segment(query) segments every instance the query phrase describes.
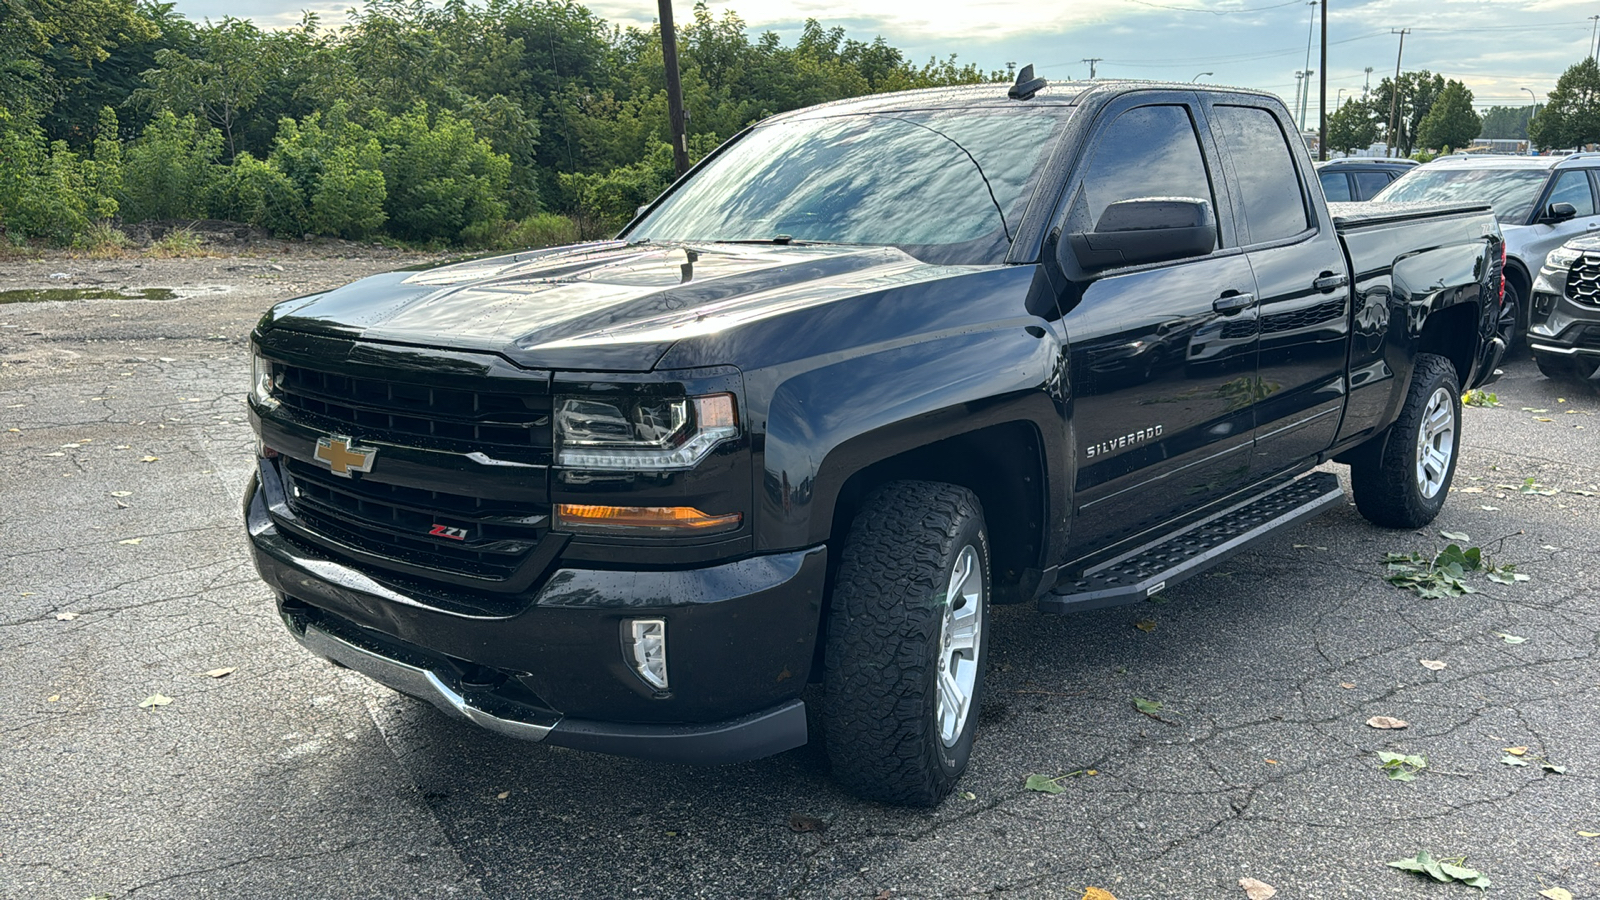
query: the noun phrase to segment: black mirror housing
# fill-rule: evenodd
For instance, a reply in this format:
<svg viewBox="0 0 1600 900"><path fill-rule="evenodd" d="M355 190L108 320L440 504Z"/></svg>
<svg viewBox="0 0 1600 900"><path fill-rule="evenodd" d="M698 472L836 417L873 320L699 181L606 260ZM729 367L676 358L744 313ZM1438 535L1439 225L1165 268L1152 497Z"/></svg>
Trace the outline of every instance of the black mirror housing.
<svg viewBox="0 0 1600 900"><path fill-rule="evenodd" d="M1577 214L1577 210L1573 204L1562 202L1549 204L1541 220L1544 224L1558 224L1574 218Z"/></svg>
<svg viewBox="0 0 1600 900"><path fill-rule="evenodd" d="M1087 270L1123 265L1175 260L1207 254L1216 247L1216 226L1209 202L1197 198L1177 197L1151 197L1119 201L1106 207L1093 232L1080 232L1069 235L1069 242L1080 265Z"/></svg>

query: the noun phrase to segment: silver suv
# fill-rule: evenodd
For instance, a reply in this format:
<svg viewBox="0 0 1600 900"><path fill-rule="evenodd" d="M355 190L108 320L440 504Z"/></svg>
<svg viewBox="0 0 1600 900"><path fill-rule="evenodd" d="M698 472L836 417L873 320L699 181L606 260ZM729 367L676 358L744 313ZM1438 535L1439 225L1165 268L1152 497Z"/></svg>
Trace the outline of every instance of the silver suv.
<svg viewBox="0 0 1600 900"><path fill-rule="evenodd" d="M1579 153L1560 157L1533 157L1477 155L1444 157L1415 168L1373 198L1377 201L1476 201L1489 203L1501 224L1506 245L1505 298L1502 317L1508 348L1517 349L1528 328L1528 313L1534 273L1539 273L1549 252L1577 236L1600 232L1600 205L1597 201L1600 153Z"/></svg>

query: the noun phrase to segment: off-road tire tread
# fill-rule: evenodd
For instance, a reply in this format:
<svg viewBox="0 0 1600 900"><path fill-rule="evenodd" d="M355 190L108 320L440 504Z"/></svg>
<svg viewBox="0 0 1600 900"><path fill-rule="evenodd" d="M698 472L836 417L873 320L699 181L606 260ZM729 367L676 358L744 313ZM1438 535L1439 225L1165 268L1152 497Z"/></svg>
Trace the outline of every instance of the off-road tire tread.
<svg viewBox="0 0 1600 900"><path fill-rule="evenodd" d="M929 688L942 625L942 596L947 587L947 569L959 548L956 544L968 520L976 519L982 537L982 512L978 499L967 489L945 483L902 481L888 483L869 494L853 521L843 547L828 624L822 721L835 781L864 798L908 806L934 806L948 794L960 772L949 773L933 748L941 745L934 721L935 692ZM981 538L977 542L988 586L988 548ZM974 728L979 710L971 710L967 730Z"/></svg>
<svg viewBox="0 0 1600 900"><path fill-rule="evenodd" d="M1437 516L1448 493L1462 449L1460 389L1455 368L1447 358L1433 354L1418 354L1410 389L1381 454L1363 455L1352 463L1350 473L1353 495L1359 512L1374 525L1395 528L1417 528L1428 524ZM1431 500L1423 498L1416 486L1414 444L1427 400L1441 384L1454 396L1457 428L1450 470L1440 492Z"/></svg>

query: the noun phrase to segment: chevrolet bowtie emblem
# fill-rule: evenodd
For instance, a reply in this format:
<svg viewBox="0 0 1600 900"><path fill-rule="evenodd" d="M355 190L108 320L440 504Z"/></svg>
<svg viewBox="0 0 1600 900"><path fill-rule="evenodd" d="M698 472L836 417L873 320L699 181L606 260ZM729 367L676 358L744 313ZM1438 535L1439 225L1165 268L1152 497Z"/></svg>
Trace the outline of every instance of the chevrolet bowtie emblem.
<svg viewBox="0 0 1600 900"><path fill-rule="evenodd" d="M316 460L327 465L334 474L350 479L352 471L367 472L371 471L377 448L354 446L354 441L350 437L320 437L313 456Z"/></svg>

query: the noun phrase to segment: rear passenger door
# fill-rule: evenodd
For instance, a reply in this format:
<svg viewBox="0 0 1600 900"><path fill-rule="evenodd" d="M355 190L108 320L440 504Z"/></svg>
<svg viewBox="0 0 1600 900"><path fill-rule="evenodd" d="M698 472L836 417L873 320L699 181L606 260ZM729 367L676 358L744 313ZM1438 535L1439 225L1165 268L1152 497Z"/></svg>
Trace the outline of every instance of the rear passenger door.
<svg viewBox="0 0 1600 900"><path fill-rule="evenodd" d="M1213 131L1225 152L1237 226L1256 281L1260 322L1259 366L1248 389L1256 401L1256 439L1252 474L1259 477L1287 469L1331 446L1344 407L1346 351L1350 312L1350 285L1342 247L1323 206L1313 203L1309 183L1301 174L1312 172L1310 158L1292 125L1270 105L1241 95L1218 95L1207 111Z"/></svg>
<svg viewBox="0 0 1600 900"><path fill-rule="evenodd" d="M1243 486L1249 474L1253 399L1246 388L1256 371L1255 286L1248 261L1234 238L1228 194L1221 182L1219 161L1192 92L1139 92L1116 99L1098 114L1082 160L1069 182L1057 221L1061 236L1057 258L1065 279L1060 297L1072 400L1070 427L1078 449L1071 537L1078 552L1095 550ZM1092 231L1107 206L1118 201L1154 197L1195 198L1209 204L1218 223L1218 240L1210 253L1164 262L1089 268L1077 260L1065 235Z"/></svg>

